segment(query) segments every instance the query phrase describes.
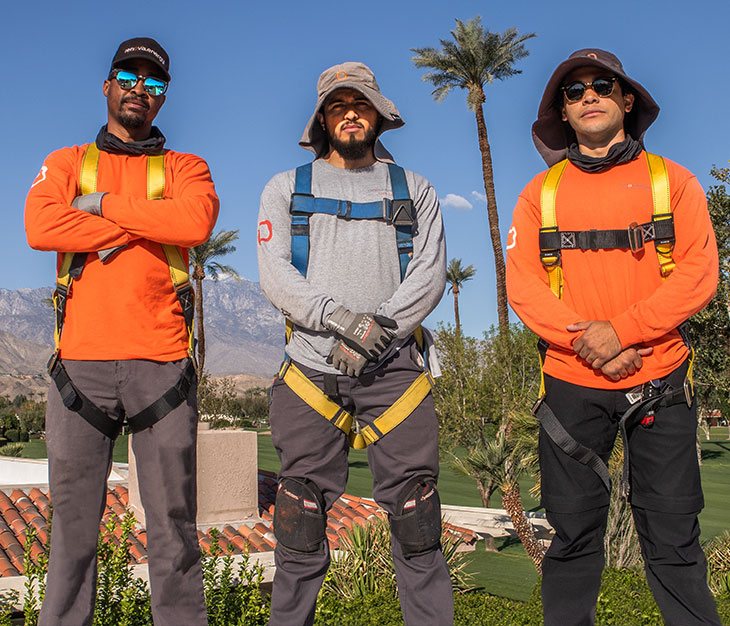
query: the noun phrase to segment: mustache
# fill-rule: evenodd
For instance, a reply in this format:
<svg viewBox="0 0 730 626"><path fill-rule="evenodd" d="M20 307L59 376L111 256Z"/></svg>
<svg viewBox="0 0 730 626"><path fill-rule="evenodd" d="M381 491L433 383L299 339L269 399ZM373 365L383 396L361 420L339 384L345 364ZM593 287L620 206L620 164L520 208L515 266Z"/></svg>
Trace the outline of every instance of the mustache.
<svg viewBox="0 0 730 626"><path fill-rule="evenodd" d="M128 102L133 102L143 107L147 110L149 110L149 104L147 100L135 95L131 95L121 98L120 105L122 105Z"/></svg>

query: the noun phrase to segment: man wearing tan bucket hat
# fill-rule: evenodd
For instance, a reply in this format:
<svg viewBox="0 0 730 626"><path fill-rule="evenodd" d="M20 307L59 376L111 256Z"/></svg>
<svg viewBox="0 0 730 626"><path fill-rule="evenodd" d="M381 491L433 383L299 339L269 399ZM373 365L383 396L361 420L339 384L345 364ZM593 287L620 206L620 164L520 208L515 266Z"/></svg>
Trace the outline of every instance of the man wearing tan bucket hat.
<svg viewBox="0 0 730 626"><path fill-rule="evenodd" d="M534 142L550 169L536 176L523 191L516 206L508 240L507 275L510 304L524 322L539 335L544 380L535 413L540 422L541 500L556 534L543 562L542 599L546 626L593 625L604 560L604 542L611 487L629 500L641 547L647 579L666 623L671 626L720 625L719 618L706 582L706 560L699 543L698 515L704 504L695 445L697 423L692 384L692 350L685 321L706 305L715 292L718 274L717 249L703 191L689 170L644 150L643 137L660 110L645 88L627 75L615 55L597 48L577 51L558 66L547 84L533 129ZM612 485L607 466L618 431L623 438L624 468L621 483Z"/></svg>
<svg viewBox="0 0 730 626"><path fill-rule="evenodd" d="M440 547L441 528L438 492L438 428L430 388L438 369L429 333L419 326L441 298L445 284L445 242L436 192L424 178L397 166L378 138L383 132L405 124L393 103L382 95L371 70L361 63L347 62L328 69L318 78L316 106L299 144L315 154L315 161L273 177L262 193L258 231L258 256L262 290L287 319L286 359L273 385L270 414L272 439L281 461L274 519L276 572L272 597L270 626L313 624L316 598L330 562L326 528L326 513L343 493L348 479L348 447L366 448L374 479L373 497L389 516L391 544L402 611L406 625L442 625L453 623L453 598L449 575Z"/></svg>

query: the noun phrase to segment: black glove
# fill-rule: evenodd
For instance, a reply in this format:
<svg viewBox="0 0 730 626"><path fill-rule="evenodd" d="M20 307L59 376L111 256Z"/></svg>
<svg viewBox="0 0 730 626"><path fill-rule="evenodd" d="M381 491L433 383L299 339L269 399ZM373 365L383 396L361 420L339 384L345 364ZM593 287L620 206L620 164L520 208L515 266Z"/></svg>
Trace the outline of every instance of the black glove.
<svg viewBox="0 0 730 626"><path fill-rule="evenodd" d="M351 348L356 350L370 360L375 361L385 350L395 336L397 324L394 320L382 316L366 313L353 313L340 305L328 318L325 322L325 326L331 330Z"/></svg>
<svg viewBox="0 0 730 626"><path fill-rule="evenodd" d="M358 377L362 372L368 363L366 357L356 350L353 350L340 339L335 345L327 358L327 363L332 365L341 372L346 375L353 377Z"/></svg>

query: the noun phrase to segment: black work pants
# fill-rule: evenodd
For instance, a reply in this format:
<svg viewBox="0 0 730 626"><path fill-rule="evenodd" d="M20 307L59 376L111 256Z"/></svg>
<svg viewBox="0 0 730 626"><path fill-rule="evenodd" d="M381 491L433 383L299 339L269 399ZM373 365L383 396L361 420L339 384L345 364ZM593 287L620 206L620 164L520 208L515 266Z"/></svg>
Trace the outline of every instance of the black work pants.
<svg viewBox="0 0 730 626"><path fill-rule="evenodd" d="M347 484L349 443L345 434L306 404L282 381L278 379L273 384L270 417L273 443L281 461L280 478L289 477L305 478L314 482L322 493L327 511L343 493ZM368 459L374 480L373 497L380 506L390 513L394 513L406 483L418 475L436 480L438 476L438 424L430 393L406 420L367 449ZM440 549L406 560L399 541L392 535L391 544L402 612L406 626L447 626L453 624L453 595L448 569ZM312 553L295 552L277 544L275 552L276 571L273 585L270 626L304 626L313 624L316 598L330 563L329 548L325 539L320 551ZM408 345L374 372L355 378L337 376L339 403L350 412L356 412L361 425L368 425L398 399L423 370L415 363L414 345ZM305 366L296 365L319 389L324 389L323 374Z"/></svg>
<svg viewBox="0 0 730 626"><path fill-rule="evenodd" d="M666 624L670 626L721 625L706 581L706 558L699 544L698 512L704 507L696 451L696 409L682 403L657 410L652 428L630 427L628 442L630 465L630 501L644 561L648 581ZM540 428L540 455L542 503L556 534L543 562L542 598L545 626L590 626L594 624L595 610L604 563L603 539L607 521L609 494L594 471L565 454ZM607 463L613 448L620 417L630 406L624 390L603 390L579 386L546 376L546 402L573 438L592 449ZM682 385L686 371L686 363L666 378L675 388Z"/></svg>

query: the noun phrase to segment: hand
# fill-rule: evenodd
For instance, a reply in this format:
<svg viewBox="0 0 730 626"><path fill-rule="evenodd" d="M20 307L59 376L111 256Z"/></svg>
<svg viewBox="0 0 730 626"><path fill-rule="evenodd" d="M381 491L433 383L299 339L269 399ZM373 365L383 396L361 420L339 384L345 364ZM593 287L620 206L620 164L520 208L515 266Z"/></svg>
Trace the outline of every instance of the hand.
<svg viewBox="0 0 730 626"><path fill-rule="evenodd" d="M93 215L102 216L102 208L101 210L102 199L105 194L104 192L96 192L87 194L75 197L71 204L75 208Z"/></svg>
<svg viewBox="0 0 730 626"><path fill-rule="evenodd" d="M332 331L346 344L351 348L357 351L368 359L374 361L383 353L394 337L397 324L394 320L382 316L366 313L353 313L340 305L325 321L325 326Z"/></svg>
<svg viewBox="0 0 730 626"><path fill-rule="evenodd" d="M601 369L602 373L615 381L625 378L633 374L641 368L643 364L642 358L653 352L653 347L648 347L640 348L630 347L623 351L617 356L605 364Z"/></svg>
<svg viewBox="0 0 730 626"><path fill-rule="evenodd" d="M361 374L368 362L365 356L356 350L353 350L340 339L335 345L327 358L327 362L346 375L353 377L357 377Z"/></svg>
<svg viewBox="0 0 730 626"><path fill-rule="evenodd" d="M573 344L574 351L594 369L599 369L612 359L621 353L622 347L618 337L609 321L581 321L566 326L567 330L571 332L585 331Z"/></svg>

